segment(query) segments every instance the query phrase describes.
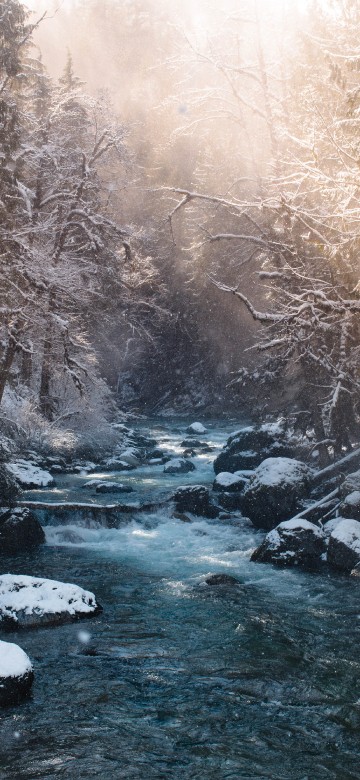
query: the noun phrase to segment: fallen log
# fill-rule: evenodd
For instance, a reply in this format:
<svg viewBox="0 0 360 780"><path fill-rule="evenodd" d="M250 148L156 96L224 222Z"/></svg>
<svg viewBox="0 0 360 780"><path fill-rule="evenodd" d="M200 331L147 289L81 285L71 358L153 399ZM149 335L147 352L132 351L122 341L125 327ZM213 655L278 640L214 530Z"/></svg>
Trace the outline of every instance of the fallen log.
<svg viewBox="0 0 360 780"><path fill-rule="evenodd" d="M327 509L329 503L339 496L340 488L336 488L321 499L313 503L297 514L290 519L291 521L303 519L314 513L317 509ZM340 501L339 502L335 502L333 507L331 508L331 512L335 511L339 505Z"/></svg>
<svg viewBox="0 0 360 780"><path fill-rule="evenodd" d="M360 466L360 448L357 448L339 460L321 470L316 472L312 478L312 485L315 487L323 481L325 481L329 478L339 475L349 467L354 465L358 461Z"/></svg>

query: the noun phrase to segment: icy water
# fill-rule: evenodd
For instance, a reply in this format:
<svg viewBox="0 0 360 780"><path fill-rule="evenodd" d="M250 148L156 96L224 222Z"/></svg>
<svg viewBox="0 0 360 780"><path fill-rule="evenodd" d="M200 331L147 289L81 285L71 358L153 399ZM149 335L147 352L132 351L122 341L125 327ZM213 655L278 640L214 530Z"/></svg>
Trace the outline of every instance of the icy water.
<svg viewBox="0 0 360 780"><path fill-rule="evenodd" d="M172 519L163 511L153 515L135 515L119 530L72 527L73 543L64 541L64 528L48 527L47 545L34 555L9 562L9 571L72 581L94 591L105 609L100 617L71 625L1 636L21 644L33 660L36 676L31 700L0 713L0 780L47 780L51 778L123 780L345 780L360 777L360 621L359 582L343 578L280 570L249 562L250 551L263 536L246 523L199 520L190 524ZM161 467L144 468L126 476L145 498L162 496L175 484L212 482L211 455L196 459L197 471L187 476L166 478ZM206 575L221 572L233 574L241 581L239 587L205 585ZM82 494L83 476L56 488L54 501ZM205 438L218 446L237 425L210 428ZM180 428L154 432L176 450L184 435Z"/></svg>

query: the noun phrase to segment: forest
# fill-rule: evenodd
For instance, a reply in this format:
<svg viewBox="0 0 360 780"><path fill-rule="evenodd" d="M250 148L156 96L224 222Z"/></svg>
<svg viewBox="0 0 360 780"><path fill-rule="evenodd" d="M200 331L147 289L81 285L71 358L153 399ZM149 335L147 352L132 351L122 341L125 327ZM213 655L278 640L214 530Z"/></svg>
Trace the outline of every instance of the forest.
<svg viewBox="0 0 360 780"><path fill-rule="evenodd" d="M360 3L356 0L91 0L0 0L0 701L0 776L6 780L91 780L345 780L358 780L359 689L360 467L360 180Z"/></svg>
<svg viewBox="0 0 360 780"><path fill-rule="evenodd" d="M316 426L318 441L333 441L338 451L349 445L358 417L358 284L357 261L358 221L358 70L357 37L360 13L356 2L311 3L306 10L282 3L229 2L225 10L200 0L196 6L146 1L126 3L85 1L58 8L39 3L31 14L20 2L5 2L2 7L1 248L4 281L2 289L0 395L4 418L14 419L14 408L20 425L55 428L91 425L90 418L114 414L114 408L143 413L194 408L216 415L225 401L229 410L251 406L254 413L298 414L299 426ZM50 77L46 57L56 74Z"/></svg>

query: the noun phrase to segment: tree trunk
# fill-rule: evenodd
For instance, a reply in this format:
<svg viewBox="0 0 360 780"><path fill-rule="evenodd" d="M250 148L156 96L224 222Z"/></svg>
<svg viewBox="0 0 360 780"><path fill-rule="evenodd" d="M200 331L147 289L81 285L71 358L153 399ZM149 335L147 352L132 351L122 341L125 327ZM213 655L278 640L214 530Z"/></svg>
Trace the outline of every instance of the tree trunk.
<svg viewBox="0 0 360 780"><path fill-rule="evenodd" d="M52 314L54 313L55 297L54 291L49 294L48 314L46 324L46 330L43 348L43 355L39 394L39 403L40 411L48 420L52 419L54 410L53 405L53 401L50 394L51 388L52 359L53 351L53 337Z"/></svg>
<svg viewBox="0 0 360 780"><path fill-rule="evenodd" d="M2 363L0 367L0 404L1 404L3 397L6 385L9 378L10 371L17 349L17 342L13 334L10 334L9 340L7 345Z"/></svg>

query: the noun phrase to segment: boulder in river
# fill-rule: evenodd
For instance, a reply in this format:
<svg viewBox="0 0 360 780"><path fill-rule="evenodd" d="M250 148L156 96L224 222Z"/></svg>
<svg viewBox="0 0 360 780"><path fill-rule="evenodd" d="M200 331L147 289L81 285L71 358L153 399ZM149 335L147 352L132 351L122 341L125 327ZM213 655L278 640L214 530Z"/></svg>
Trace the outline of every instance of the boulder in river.
<svg viewBox="0 0 360 780"><path fill-rule="evenodd" d="M322 555L325 551L325 539L324 534L318 526L304 519L296 519L283 522L269 532L261 544L254 552L251 557L252 561L264 563L272 563L283 566L308 565L313 565L320 562Z"/></svg>
<svg viewBox="0 0 360 780"><path fill-rule="evenodd" d="M191 460L184 458L174 458L167 463L164 467L164 473L171 474L184 474L195 470L195 466Z"/></svg>
<svg viewBox="0 0 360 780"><path fill-rule="evenodd" d="M101 468L102 468L106 471L112 472L117 471L128 471L132 470L137 467L131 464L124 460L120 459L120 457L112 457L105 460L103 464L101 464Z"/></svg>
<svg viewBox="0 0 360 780"><path fill-rule="evenodd" d="M0 576L0 625L8 629L27 628L32 628L57 625L82 618L87 618L99 614L101 607L97 602L94 594L74 584L64 583L58 581L38 578L22 575L5 574Z"/></svg>
<svg viewBox="0 0 360 780"><path fill-rule="evenodd" d="M173 499L178 512L183 513L189 512L196 515L211 518L219 517L219 510L211 503L209 491L205 486L199 485L193 485L191 486L180 486L173 495Z"/></svg>
<svg viewBox="0 0 360 780"><path fill-rule="evenodd" d="M249 482L249 478L243 476L238 474L227 472L220 472L216 477L213 484L213 490L221 492L242 492L246 486Z"/></svg>
<svg viewBox="0 0 360 780"><path fill-rule="evenodd" d="M199 422L195 422L188 426L187 430L186 428L186 433L192 434L201 435L207 432L207 430L203 425L203 424Z"/></svg>
<svg viewBox="0 0 360 780"><path fill-rule="evenodd" d="M0 641L0 707L11 706L16 704L29 693L33 682L33 668L30 660L24 651L16 644Z"/></svg>
<svg viewBox="0 0 360 780"><path fill-rule="evenodd" d="M293 453L292 449L280 426L264 425L258 428L246 428L232 434L228 439L226 446L214 461L214 469L216 474L223 472L229 472L233 473L239 470L256 468L265 459L269 457L291 457Z"/></svg>
<svg viewBox="0 0 360 780"><path fill-rule="evenodd" d="M33 513L26 508L3 509L0 518L0 554L10 555L25 552L30 548L34 548L45 542L45 535L41 525Z"/></svg>
<svg viewBox="0 0 360 780"><path fill-rule="evenodd" d="M220 573L214 574L208 576L205 580L205 584L212 587L216 586L231 586L229 587L237 586L241 584L239 580L233 576L225 573Z"/></svg>
<svg viewBox="0 0 360 780"><path fill-rule="evenodd" d="M117 482L104 481L98 483L95 488L96 492L101 494L108 493L131 493L134 489L129 485L122 484Z"/></svg>
<svg viewBox="0 0 360 780"><path fill-rule="evenodd" d="M352 519L343 519L342 522L338 522L330 535L328 549L327 558L329 565L339 570L350 572L360 563L360 522Z"/></svg>
<svg viewBox="0 0 360 780"><path fill-rule="evenodd" d="M299 500L307 495L312 472L308 466L300 461L283 457L265 459L255 471L241 497L242 510L250 519L255 526L260 528L271 529L278 525L279 521L284 521L294 515Z"/></svg>

